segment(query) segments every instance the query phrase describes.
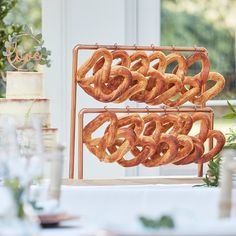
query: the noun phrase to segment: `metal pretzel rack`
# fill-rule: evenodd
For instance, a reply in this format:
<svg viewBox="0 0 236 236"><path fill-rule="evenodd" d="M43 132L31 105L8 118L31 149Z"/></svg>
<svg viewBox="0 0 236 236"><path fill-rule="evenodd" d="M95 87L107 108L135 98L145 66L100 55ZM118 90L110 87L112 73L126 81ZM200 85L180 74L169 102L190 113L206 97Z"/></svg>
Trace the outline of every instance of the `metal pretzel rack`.
<svg viewBox="0 0 236 236"><path fill-rule="evenodd" d="M71 116L70 139L70 153L69 176L69 184L73 184L73 180L75 177L74 169L75 171L75 137L77 110L77 105L76 101L77 93L77 75L78 65L79 51L86 50L96 50L99 48L105 48L109 50L123 50L136 51L140 50L145 51L154 51L183 52L203 52L207 53L206 49L202 47L177 47L173 46L167 47L157 47L153 45L149 46L123 46L115 44L113 45L83 45L79 44L74 47L73 52L73 62L72 71L73 75L72 86L71 109ZM197 107L173 108L166 107L162 108L127 108L87 108L83 109L79 112L78 119L78 179L86 181L83 177L84 162L83 159L83 145L82 136L83 138L84 115L88 113L100 113L104 112L108 110L118 113L160 113L187 112L191 113L198 112L202 112L209 113L210 118L211 122L211 129L213 129L214 123L214 114L211 108L206 108L204 103L201 107ZM197 176L202 178L203 172L203 164L198 164L198 171ZM213 145L213 141L211 138L209 141L209 149L211 149ZM202 92L206 91L205 90L205 86L202 86Z"/></svg>

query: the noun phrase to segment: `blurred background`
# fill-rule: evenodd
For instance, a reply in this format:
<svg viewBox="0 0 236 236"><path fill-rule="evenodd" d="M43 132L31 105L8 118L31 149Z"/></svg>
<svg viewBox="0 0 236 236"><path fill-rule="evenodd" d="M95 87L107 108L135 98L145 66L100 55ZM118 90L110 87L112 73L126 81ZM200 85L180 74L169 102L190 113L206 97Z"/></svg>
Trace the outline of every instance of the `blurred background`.
<svg viewBox="0 0 236 236"><path fill-rule="evenodd" d="M236 39L236 0L148 0L103 0L97 1L87 0L1 0L0 31L1 43L14 28L20 30L21 25L26 24L38 32L42 31L48 49L52 51L52 67L45 70L45 95L51 99L51 105L53 124L60 129L59 140L69 146L70 105L71 81L72 48L78 43L96 44L115 44L113 43L132 45L148 45L153 44L157 45L192 46L201 46L207 48L211 63L211 71L216 71L225 75L226 83L224 91L216 97L214 101L210 101L208 105L213 107L216 115L215 127L227 133L229 128L235 125L232 120L225 120L221 117L228 112L226 100L231 100L232 104L236 105L236 81L235 77ZM83 107L100 106L100 104L94 106L94 101L79 90L79 109ZM4 60L1 56L0 68L1 74L1 96L4 97L4 73L7 68ZM200 64L195 64L191 69L196 73L200 68ZM129 170L124 174L129 175L137 174L137 170ZM80 63L86 57L81 56Z"/></svg>

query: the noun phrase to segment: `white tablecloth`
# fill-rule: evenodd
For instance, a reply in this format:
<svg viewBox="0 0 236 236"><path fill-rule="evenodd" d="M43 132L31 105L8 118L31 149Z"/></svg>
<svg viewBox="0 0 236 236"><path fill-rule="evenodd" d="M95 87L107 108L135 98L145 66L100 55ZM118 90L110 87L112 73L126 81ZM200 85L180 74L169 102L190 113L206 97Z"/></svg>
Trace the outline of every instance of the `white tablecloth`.
<svg viewBox="0 0 236 236"><path fill-rule="evenodd" d="M233 203L232 219L222 220L218 220L218 210L219 188L193 187L190 185L146 185L144 186L98 186L94 187L90 186L62 186L61 206L66 212L82 216L81 220L78 221L65 223L65 225L74 225L79 227L68 229L50 229L42 231L42 236L70 236L83 235L83 232L92 232L95 228L108 229L117 232L133 233L133 235L143 235L145 232L138 222L137 217L141 215L156 217L166 214L173 216L176 224L175 230L169 232L166 234L181 235L227 235L236 235L236 207ZM233 191L233 197L235 200L236 191Z"/></svg>

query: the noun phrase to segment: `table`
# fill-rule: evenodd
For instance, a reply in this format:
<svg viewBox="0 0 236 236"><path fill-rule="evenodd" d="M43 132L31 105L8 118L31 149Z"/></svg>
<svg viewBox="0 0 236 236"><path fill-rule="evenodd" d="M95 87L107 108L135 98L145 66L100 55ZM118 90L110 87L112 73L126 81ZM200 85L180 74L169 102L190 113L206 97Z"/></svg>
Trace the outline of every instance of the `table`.
<svg viewBox="0 0 236 236"><path fill-rule="evenodd" d="M137 216L144 215L154 217L158 217L163 214L169 214L174 217L176 224L176 229L170 232L168 231L167 235L212 235L236 235L236 206L234 202L232 213L232 218L224 220L218 220L218 210L219 188L193 187L193 185L153 185L123 186L62 186L61 203L61 208L72 214L81 215L82 219L69 224L80 227L64 229L50 229L42 231L42 236L71 236L82 235L85 233L92 232L96 229L103 228L110 229L120 235L125 233L131 235L144 235L143 229L137 221ZM235 200L236 190L233 190L233 197ZM159 232L166 236L166 231ZM105 234L96 234L99 235L107 235Z"/></svg>

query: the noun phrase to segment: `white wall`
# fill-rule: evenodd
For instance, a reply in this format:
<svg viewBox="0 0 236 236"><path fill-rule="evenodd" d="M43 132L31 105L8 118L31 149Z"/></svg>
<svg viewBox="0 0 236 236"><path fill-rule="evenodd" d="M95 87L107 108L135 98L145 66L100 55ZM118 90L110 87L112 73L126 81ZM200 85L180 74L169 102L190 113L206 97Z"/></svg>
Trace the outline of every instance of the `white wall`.
<svg viewBox="0 0 236 236"><path fill-rule="evenodd" d="M104 44L127 44L148 45L153 44L158 45L160 40L160 20L159 18L160 4L159 0L94 0L42 0L43 14L43 33L46 45L52 52L52 67L45 70L45 95L51 99L52 122L54 126L59 128L59 141L69 147L70 108L72 53L72 48L78 43L93 44L97 43ZM116 165L104 165L100 163L93 157L89 153L85 152L85 175L89 177L120 177L124 175L146 174L145 169L135 168L126 170ZM104 105L95 101L87 95L79 88L78 93L78 99L79 109L86 107L103 107ZM79 63L84 59L86 55L81 55ZM68 161L65 168L68 172ZM156 173L156 169L152 171L148 173ZM69 157L69 152L67 152L67 161Z"/></svg>

